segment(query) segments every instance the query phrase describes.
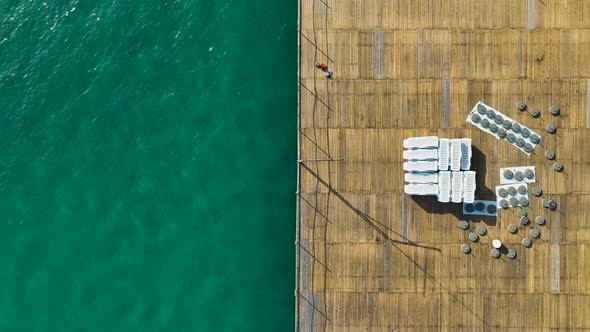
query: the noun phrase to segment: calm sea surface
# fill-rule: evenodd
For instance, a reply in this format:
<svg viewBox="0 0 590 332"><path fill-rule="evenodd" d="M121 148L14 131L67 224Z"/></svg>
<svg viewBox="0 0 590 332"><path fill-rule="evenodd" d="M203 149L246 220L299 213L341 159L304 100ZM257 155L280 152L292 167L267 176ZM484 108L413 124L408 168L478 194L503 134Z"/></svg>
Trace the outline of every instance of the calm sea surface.
<svg viewBox="0 0 590 332"><path fill-rule="evenodd" d="M292 331L294 322L294 267L296 156L296 37L297 1L143 0L80 1L2 0L0 10L0 331Z"/></svg>

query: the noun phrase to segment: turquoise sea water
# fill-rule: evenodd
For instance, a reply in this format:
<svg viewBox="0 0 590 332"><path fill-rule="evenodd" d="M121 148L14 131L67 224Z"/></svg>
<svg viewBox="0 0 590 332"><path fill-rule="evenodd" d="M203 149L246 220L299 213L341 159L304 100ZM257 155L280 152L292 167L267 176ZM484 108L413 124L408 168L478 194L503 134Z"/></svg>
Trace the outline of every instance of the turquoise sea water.
<svg viewBox="0 0 590 332"><path fill-rule="evenodd" d="M292 331L294 316L294 265L296 158L296 1L146 0L77 1L5 0L0 3L0 331Z"/></svg>

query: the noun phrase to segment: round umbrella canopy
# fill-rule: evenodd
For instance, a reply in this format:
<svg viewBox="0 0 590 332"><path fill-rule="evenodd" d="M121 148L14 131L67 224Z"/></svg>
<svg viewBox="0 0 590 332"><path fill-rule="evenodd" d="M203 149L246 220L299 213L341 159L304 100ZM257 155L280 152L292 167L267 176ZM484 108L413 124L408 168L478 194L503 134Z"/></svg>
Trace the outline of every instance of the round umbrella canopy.
<svg viewBox="0 0 590 332"><path fill-rule="evenodd" d="M516 191L515 187L511 187L513 186L509 187L508 187L507 191L511 196L515 196L517 193L517 189Z"/></svg>
<svg viewBox="0 0 590 332"><path fill-rule="evenodd" d="M502 244L500 240L499 239L495 239L492 241L492 245L493 247L498 249L501 248Z"/></svg>
<svg viewBox="0 0 590 332"><path fill-rule="evenodd" d="M513 259L516 258L516 253L513 249L509 249L506 255L509 259Z"/></svg>
<svg viewBox="0 0 590 332"><path fill-rule="evenodd" d="M477 108L477 112L482 115L486 113L487 109L485 105L479 104Z"/></svg>
<svg viewBox="0 0 590 332"><path fill-rule="evenodd" d="M515 132L519 132L521 130L521 126L517 123L515 121L512 125L512 130Z"/></svg>
<svg viewBox="0 0 590 332"><path fill-rule="evenodd" d="M500 201L500 208L501 206L504 210L505 209L509 208L510 205L508 201L509 200L503 199L501 200Z"/></svg>
<svg viewBox="0 0 590 332"><path fill-rule="evenodd" d="M532 246L532 241L528 238L523 238L521 242L521 243L523 246L528 248Z"/></svg>
<svg viewBox="0 0 590 332"><path fill-rule="evenodd" d="M465 220L460 220L459 225L460 228L464 230L468 229L469 227L469 223Z"/></svg>
<svg viewBox="0 0 590 332"><path fill-rule="evenodd" d="M486 112L487 117L491 119L494 119L496 114L495 113L492 109L488 109Z"/></svg>
<svg viewBox="0 0 590 332"><path fill-rule="evenodd" d="M462 244L461 247L461 251L466 254L468 254L471 250L469 245L467 244Z"/></svg>
<svg viewBox="0 0 590 332"><path fill-rule="evenodd" d="M513 234L517 233L518 228L517 227L516 225L512 224L510 224L507 229L509 233Z"/></svg>
<svg viewBox="0 0 590 332"><path fill-rule="evenodd" d="M493 258L499 258L500 256L500 251L498 249L494 248L495 249L492 249L490 253Z"/></svg>
<svg viewBox="0 0 590 332"><path fill-rule="evenodd" d="M477 233L482 236L486 235L487 234L487 230L484 226L481 226L477 227Z"/></svg>
<svg viewBox="0 0 590 332"><path fill-rule="evenodd" d="M506 189L504 188L500 188L498 192L498 195L503 198L505 198L508 194Z"/></svg>

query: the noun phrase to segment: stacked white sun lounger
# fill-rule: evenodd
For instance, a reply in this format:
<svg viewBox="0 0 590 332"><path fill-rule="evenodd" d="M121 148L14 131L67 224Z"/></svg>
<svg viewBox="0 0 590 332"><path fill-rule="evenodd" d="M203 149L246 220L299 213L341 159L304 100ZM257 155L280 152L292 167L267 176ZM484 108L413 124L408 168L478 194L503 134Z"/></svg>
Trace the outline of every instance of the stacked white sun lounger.
<svg viewBox="0 0 590 332"><path fill-rule="evenodd" d="M434 172L414 172L412 173L405 173L404 178L405 178L405 182L412 183L438 183L438 174Z"/></svg>
<svg viewBox="0 0 590 332"><path fill-rule="evenodd" d="M461 139L452 139L450 142L450 169L453 171L459 171L461 168L461 164L462 154L461 143L462 145Z"/></svg>
<svg viewBox="0 0 590 332"><path fill-rule="evenodd" d="M438 151L435 147L434 149L419 149L405 150L403 153L403 158L407 160L438 160Z"/></svg>
<svg viewBox="0 0 590 332"><path fill-rule="evenodd" d="M447 203L450 201L451 191L451 172L449 171L440 171L438 174L439 179L438 180L439 185L438 200L440 202Z"/></svg>
<svg viewBox="0 0 590 332"><path fill-rule="evenodd" d="M403 143L403 147L407 149L428 148L438 148L438 137L436 136L426 136L422 137L412 137L404 140Z"/></svg>
<svg viewBox="0 0 590 332"><path fill-rule="evenodd" d="M408 184L404 186L404 193L412 195L438 195L438 178L437 173L439 164L438 157L438 151L439 139L435 136L425 136L423 137L412 137L404 140L403 145L406 150L403 151L403 157L406 161L403 164L403 169L407 172L404 176L404 179Z"/></svg>
<svg viewBox="0 0 590 332"><path fill-rule="evenodd" d="M439 149L438 154L439 170L448 170L449 166L449 152L450 154L449 140L445 138L440 138L439 141Z"/></svg>
<svg viewBox="0 0 590 332"><path fill-rule="evenodd" d="M464 172L463 173L463 202L468 203L473 203L475 198L476 181L476 177L475 176L476 172L472 171L466 171Z"/></svg>
<svg viewBox="0 0 590 332"><path fill-rule="evenodd" d="M436 195L438 192L438 185L436 184L429 183L425 184L409 184L405 185L404 190L405 193L412 195Z"/></svg>
<svg viewBox="0 0 590 332"><path fill-rule="evenodd" d="M435 161L407 161L409 162L404 162L403 167L404 171L417 172L426 172L431 171L433 172L438 170L438 163Z"/></svg>
<svg viewBox="0 0 590 332"><path fill-rule="evenodd" d="M463 193L463 172L452 172L451 177L451 201L454 203L459 203L462 201Z"/></svg>

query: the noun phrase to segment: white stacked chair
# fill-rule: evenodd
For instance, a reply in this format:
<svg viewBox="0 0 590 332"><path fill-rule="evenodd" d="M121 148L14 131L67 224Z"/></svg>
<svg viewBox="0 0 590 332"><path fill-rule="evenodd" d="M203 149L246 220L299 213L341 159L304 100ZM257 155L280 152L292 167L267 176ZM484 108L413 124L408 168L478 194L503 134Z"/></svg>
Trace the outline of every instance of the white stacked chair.
<svg viewBox="0 0 590 332"><path fill-rule="evenodd" d="M440 202L447 203L450 201L451 187L451 172L447 171L440 171L438 174L439 177L438 182L439 187L438 194L438 201Z"/></svg>
<svg viewBox="0 0 590 332"><path fill-rule="evenodd" d="M453 171L459 171L461 168L461 139L451 139L450 142L450 169Z"/></svg>
<svg viewBox="0 0 590 332"><path fill-rule="evenodd" d="M445 171L449 169L449 140L445 138L441 138L440 140L439 138L438 159L439 165L438 169L441 170L445 170Z"/></svg>
<svg viewBox="0 0 590 332"><path fill-rule="evenodd" d="M463 193L463 172L452 172L451 179L451 201L454 203L459 203L462 201Z"/></svg>
<svg viewBox="0 0 590 332"><path fill-rule="evenodd" d="M438 183L438 174L434 172L420 172L418 173L405 173L404 178L405 178L405 182L412 183Z"/></svg>
<svg viewBox="0 0 590 332"><path fill-rule="evenodd" d="M463 175L463 202L468 203L473 203L475 197L474 197L476 186L476 172L472 171L465 171Z"/></svg>

